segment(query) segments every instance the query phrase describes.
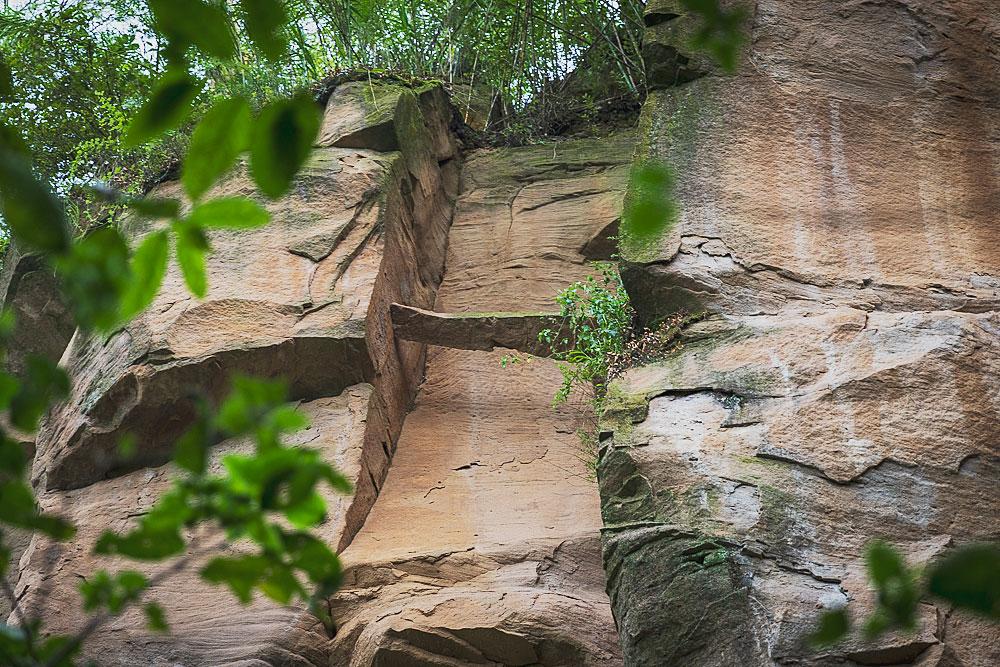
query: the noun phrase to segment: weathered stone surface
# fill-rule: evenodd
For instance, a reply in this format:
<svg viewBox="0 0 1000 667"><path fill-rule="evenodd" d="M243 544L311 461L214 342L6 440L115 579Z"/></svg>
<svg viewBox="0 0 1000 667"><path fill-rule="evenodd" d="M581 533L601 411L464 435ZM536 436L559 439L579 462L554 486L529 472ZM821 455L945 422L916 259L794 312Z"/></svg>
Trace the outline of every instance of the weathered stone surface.
<svg viewBox="0 0 1000 667"><path fill-rule="evenodd" d="M558 313L439 313L400 304L392 304L390 311L395 335L400 339L458 349L490 351L496 348L505 348L540 356L547 356L551 351L552 345L539 341L539 334L544 330L562 331L562 319Z"/></svg>
<svg viewBox="0 0 1000 667"><path fill-rule="evenodd" d="M53 272L42 263L37 256L25 255L14 246L9 246L3 258L3 269L0 273L0 300L16 319L3 362L6 371L18 377L23 375L28 357L35 355L57 363L73 334L73 320L58 288L58 282ZM12 553L5 575L8 585L13 586L17 579L17 564L30 539L30 534L16 529L5 529L4 544ZM23 444L28 460L34 456L34 436L22 433L5 422L4 435ZM12 609L6 595L0 595L0 618L6 618Z"/></svg>
<svg viewBox="0 0 1000 667"><path fill-rule="evenodd" d="M449 224L458 185L458 166L430 130L447 131L451 112L429 87L420 98L406 91L405 123L399 121L399 151L385 153L365 148L318 148L288 196L267 205L273 222L257 230L214 232L208 265L209 293L203 301L190 297L174 265L151 309L107 339L77 335L62 360L73 380L71 398L49 415L39 434L32 477L46 507L69 515L81 525L81 537L70 554L35 537L21 561L18 589L30 611L38 610L55 630L72 630L83 622L75 583L98 563L87 553L97 532L112 525L121 529L164 489L172 444L193 419L193 394L220 399L234 373L285 378L295 399L309 402L319 426L310 434L355 483L354 496L336 501L323 531L332 547L344 549L365 520L385 476L404 417L423 374L425 346L394 338L388 313L391 302L431 306L442 277ZM174 623L175 635L164 639L149 638L136 618L127 617L87 645L92 656L112 655L118 664L232 664L244 660L264 664L319 664L329 638L319 623L299 610L284 610L259 602L246 611L200 584L193 571L172 578L162 600ZM241 167L214 190L213 195L254 194L252 183ZM137 438L136 456L123 460L117 442L129 432ZM160 194L181 195L178 183L166 183ZM135 221L126 230L137 237L148 230ZM58 612L48 605L58 597Z"/></svg>
<svg viewBox="0 0 1000 667"><path fill-rule="evenodd" d="M52 361L58 361L73 335L73 320L58 288L58 281L51 269L44 265L38 256L22 253L14 246L10 246L3 260L3 268L0 274L0 297L5 308L11 311L17 321L9 341L7 355L4 361L7 370L19 377L23 372L26 359L29 355L37 355Z"/></svg>
<svg viewBox="0 0 1000 667"><path fill-rule="evenodd" d="M338 630L333 642L332 664L356 667L375 665L621 665L621 657L600 566L598 499L575 430L585 426L585 409L549 407L561 377L553 362L543 359L502 369L502 350L487 353L458 349L430 348L425 381L402 432L391 470L364 527L344 553L348 581L331 603ZM449 242L446 274L434 308L448 315L408 312L421 319L426 334L441 330L444 343L483 348L494 346L493 333L450 328L466 312L551 308L557 292L590 272L580 248L616 219L629 151L627 135L602 142L576 141L550 146L471 153L462 174L467 187L459 200ZM497 323L473 316L476 325Z"/></svg>
<svg viewBox="0 0 1000 667"><path fill-rule="evenodd" d="M435 309L442 312L522 311L547 311L553 308L554 296L563 288L587 275L588 269L580 250L620 217L624 183L627 178L635 138L626 133L605 138L559 142L551 145L476 151L467 157L463 174L464 193L457 205L456 217L450 237L450 246L468 248L460 254L449 250L448 269Z"/></svg>
<svg viewBox="0 0 1000 667"><path fill-rule="evenodd" d="M583 248L604 242L616 220L631 151L630 137L474 154L451 238L448 230L459 177L453 142L447 132L451 111L446 98L431 88L385 93L397 101L391 120L396 152L338 146L319 149L289 197L270 205L274 221L262 230L213 234L207 299L191 300L174 268L151 311L105 340L78 336L63 358L74 382L72 398L49 417L40 435L33 475L44 509L67 515L81 530L69 546L34 537L20 561L17 593L27 614L40 614L53 632L72 632L84 622L75 585L96 568L125 565L89 553L101 530L125 530L170 483L169 446L191 420L191 392L221 397L233 372L285 377L313 424L296 442L316 448L356 483L353 497L328 497L331 513L319 532L346 559L346 587L330 602L336 624L334 635L301 609L282 609L262 599L243 609L226 593L212 590L196 576L197 565L216 545L217 536L196 534L190 564L150 593L167 611L173 634L152 636L134 610L101 629L86 645L87 654L108 665L459 665L620 665L621 657L601 567L599 498L575 433L586 413L574 406L555 412L549 405L562 376L547 359L501 369L501 350L488 353L435 347L414 412L407 414L424 371L425 342L465 343L478 348L537 341L538 317L488 321L429 311L550 308L558 291L591 272ZM389 305L416 318L417 343L395 334ZM126 461L118 458L116 443L128 431L138 435L139 455ZM251 193L250 181L240 169L215 194ZM248 441L225 441L213 448L214 466L225 453L247 449ZM475 332L431 324L463 320L478 323ZM485 323L492 327L489 343L478 339ZM164 194L178 194L178 184L165 184ZM369 136L356 127L345 136ZM330 104L347 104L334 92ZM133 222L132 235L147 231Z"/></svg>
<svg viewBox="0 0 1000 667"><path fill-rule="evenodd" d="M46 488L78 487L118 470L165 462L169 444L183 431L192 414L190 392L202 391L214 400L225 391L227 377L234 373L286 376L295 399L335 394L354 383L371 380L391 393L415 386L423 354L418 345L384 346L391 334L382 323L393 300L429 306L441 274L456 173L451 162L440 168L429 138L412 142L400 154L336 148L318 149L290 196L268 206L274 222L259 230L212 233L214 252L208 262L209 295L200 303L189 296L176 267L172 267L152 308L138 320L106 340L78 337L65 360L74 380L72 397L40 433L35 479ZM118 438L130 431L144 442L135 461L118 461L115 455ZM249 194L254 189L241 171L217 188L214 194ZM397 432L411 388L388 400ZM412 108L411 119L424 128L420 108ZM167 184L163 194L180 194L177 184Z"/></svg>
<svg viewBox="0 0 1000 667"><path fill-rule="evenodd" d="M686 330L682 346L661 362L632 370L614 386L602 429L601 485L606 570L627 665L992 665L1000 662L998 629L929 600L922 606L917 631L815 651L805 641L823 610L847 603L857 619L874 607L862 560L866 543L879 536L898 546L912 564L925 564L957 544L1000 537L1000 449L995 438L1000 422L1000 318L1000 248L995 231L1000 201L1000 100L997 15L985 2L827 3L808 0L759 0L741 65L734 76L707 71L694 81L652 92L644 106L638 159L666 158L677 170L680 219L659 245L631 249L624 279L640 316L649 322L678 311L715 314ZM683 12L663 2L651 4L647 18L653 43L666 44Z"/></svg>
<svg viewBox="0 0 1000 667"><path fill-rule="evenodd" d="M429 355L427 380L405 425L390 473L368 520L344 555L348 578L331 604L337 628L331 664L356 666L410 664L433 665L619 665L621 661L600 565L598 495L584 463L574 429L583 425L570 409L555 412L548 406L560 380L552 362L540 360L506 369L499 366L500 354L436 349Z"/></svg>
<svg viewBox="0 0 1000 667"><path fill-rule="evenodd" d="M169 665L278 664L323 664L328 634L322 624L303 609L283 607L261 597L245 608L225 589L216 588L197 578L196 571L211 555L218 555L225 539L218 533L193 533L188 536L193 556L187 568L152 589L148 597L166 609L172 632L167 636L146 631L141 609L135 609L107 624L87 642L86 652L102 666ZM169 486L174 473L170 465L140 470L71 491L46 493L40 500L44 509L68 517L80 531L69 546L35 538L21 563L22 574L16 591L27 614L43 613L48 631L75 633L85 621L76 584L98 569L138 569L153 578L170 564L144 565L129 561L95 556L89 552L104 530L128 531L137 515L144 513ZM341 395L304 402L298 407L310 419L310 427L292 437L290 442L319 450L326 460L352 479L361 474L366 438L381 438L380 424L368 421L374 390L369 384L349 386ZM347 531L351 499L325 490L329 518L315 533L332 545L338 545ZM210 471L221 472L220 460L225 454L250 452L254 444L247 439L225 441L213 449ZM230 553L239 552L239 544L223 548Z"/></svg>
<svg viewBox="0 0 1000 667"><path fill-rule="evenodd" d="M442 160L455 157L457 149L456 139L448 129L453 115L447 94L440 85L429 84L413 89L400 83L355 81L342 84L333 91L325 109L318 145L391 151L403 150L408 140L430 140L435 158ZM414 123L420 123L422 137L414 137Z"/></svg>

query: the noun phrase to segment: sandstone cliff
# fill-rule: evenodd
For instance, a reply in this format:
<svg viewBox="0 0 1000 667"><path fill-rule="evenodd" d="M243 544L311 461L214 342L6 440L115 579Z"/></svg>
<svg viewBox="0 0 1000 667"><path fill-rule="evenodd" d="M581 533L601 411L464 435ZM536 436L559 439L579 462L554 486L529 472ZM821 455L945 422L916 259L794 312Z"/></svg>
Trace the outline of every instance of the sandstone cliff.
<svg viewBox="0 0 1000 667"><path fill-rule="evenodd" d="M670 56L644 108L637 159L664 158L678 170L679 222L660 244L636 250L625 270L626 285L640 314L651 319L680 309L711 314L686 332L684 347L660 363L632 370L613 389L614 403L606 419L600 472L606 568L627 665L903 664L983 666L1000 664L998 628L926 603L918 631L815 653L803 641L819 610L849 601L859 617L872 605L863 571L863 545L878 535L900 546L912 563L924 563L954 544L1000 536L998 328L1000 97L1000 16L990 2L814 2L807 0L759 0L746 26L749 38L738 74L725 76L683 47L687 18L674 2L649 3L647 44Z"/></svg>
<svg viewBox="0 0 1000 667"><path fill-rule="evenodd" d="M984 667L1000 664L998 628L929 603L922 606L919 631L815 651L804 641L821 610L849 601L859 615L872 605L861 559L867 540L882 535L920 564L970 539L1000 539L1000 389L1000 245L995 228L1000 207L1000 18L989 0L827 3L816 0L758 0L749 19L741 68L729 76L686 46L691 24L678 3L658 0L647 7L646 56L653 84L636 132L517 148L462 150L452 130L452 108L441 86L345 83L332 92L316 152L289 197L269 205L274 222L259 230L214 233L207 299L193 300L174 268L150 311L106 340L71 332L51 279L27 258L6 262L5 301L22 315L19 348L60 357L74 379L72 397L48 417L33 447L33 479L45 509L64 513L81 528L77 541L61 546L36 536L16 554L16 595L55 631L73 632L84 621L75 584L96 568L117 566L89 553L100 530L126 528L168 485L170 445L192 419L194 392L219 398L233 373L285 377L312 424L299 440L323 451L356 485L353 497L329 496L330 515L320 534L342 554L347 577L330 604L332 631L305 612L259 600L246 609L184 570L154 592L170 616L172 635L152 635L131 612L105 627L87 643L87 654L103 665L567 665L898 665ZM561 376L548 358L501 368L507 349L541 354L536 332L549 324L558 291L589 274L588 259L610 258L632 163L662 157L677 169L679 220L662 240L623 259L624 280L640 318L649 323L674 312L706 313L669 357L630 370L613 385L600 426L598 480L592 479L575 432L588 426L587 402L551 409ZM252 182L238 169L214 194L253 194ZM126 432L138 436L137 455L123 458L116 445ZM212 458L250 446L246 441L217 444Z"/></svg>

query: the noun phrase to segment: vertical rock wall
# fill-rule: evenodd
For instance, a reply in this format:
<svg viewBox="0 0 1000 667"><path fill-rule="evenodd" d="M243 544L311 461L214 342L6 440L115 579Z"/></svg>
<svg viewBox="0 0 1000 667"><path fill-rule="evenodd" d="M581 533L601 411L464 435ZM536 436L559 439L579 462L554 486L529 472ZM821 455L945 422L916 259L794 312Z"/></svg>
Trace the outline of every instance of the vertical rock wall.
<svg viewBox="0 0 1000 667"><path fill-rule="evenodd" d="M449 131L451 113L445 92L437 85L414 89L380 84L369 99L367 85L344 84L329 101L320 144L287 198L268 204L273 222L260 230L214 232L208 268L210 290L204 301L191 298L175 265L150 310L108 338L76 334L61 360L73 379L71 398L49 414L38 435L32 476L44 508L70 517L80 530L72 544L55 544L35 535L21 559L16 592L27 614L40 614L53 632L75 632L84 620L76 584L98 567L121 568L125 563L94 557L89 551L103 529L126 530L170 484L170 446L192 421L196 393L219 400L234 373L284 378L313 425L297 436L301 443L318 449L356 484L354 497L329 496L330 516L319 532L333 548L344 548L364 522L387 471L404 418L423 373L425 346L395 339L387 318L391 302L430 307L442 278L447 238L459 176L458 148ZM193 566L153 592L170 616L172 636L148 634L139 613L129 613L103 628L87 642L86 651L102 665L325 664L328 632L309 614L259 600L244 610L231 596L200 581ZM241 166L212 195L254 194L252 183ZM218 543L218 535L192 535L195 560ZM213 448L213 466L227 452L246 450L251 442L226 441ZM117 444L129 433L138 445L133 456L122 456ZM178 183L166 183L159 194L181 196ZM142 222L132 222L129 232L137 237L147 230Z"/></svg>
<svg viewBox="0 0 1000 667"><path fill-rule="evenodd" d="M1000 15L994 2L760 0L749 7L748 40L738 73L726 76L685 48L692 21L675 2L649 3L646 55L658 86L644 105L638 159L664 158L678 170L679 221L662 242L633 252L623 274L634 304L647 322L680 311L708 316L686 330L682 347L662 362L632 370L614 386L605 425L600 470L606 571L627 665L871 665L875 664L983 667L1000 664L998 628L927 600L916 631L814 652L804 640L822 610L848 602L859 619L873 607L861 562L866 541L879 536L898 546L915 566L969 540L1000 539L1000 380L1000 166Z"/></svg>
<svg viewBox="0 0 1000 667"><path fill-rule="evenodd" d="M367 522L343 555L347 568L344 586L331 603L337 628L330 664L354 667L382 666L541 665L617 667L622 661L601 567L599 498L576 429L586 427L587 403L554 410L550 405L562 379L554 362L541 358L504 368L493 336L514 347L513 331L530 343L535 316L509 312L552 310L556 294L591 271L582 250L618 218L634 137L626 134L595 140L566 141L549 145L469 152L463 168L463 183L450 236L445 275L434 308L445 315L423 314L425 320L469 325L458 329L402 327L407 335L441 345L429 347L426 378L403 428L393 465ZM507 311L502 323L483 312ZM496 328L476 326L489 320Z"/></svg>

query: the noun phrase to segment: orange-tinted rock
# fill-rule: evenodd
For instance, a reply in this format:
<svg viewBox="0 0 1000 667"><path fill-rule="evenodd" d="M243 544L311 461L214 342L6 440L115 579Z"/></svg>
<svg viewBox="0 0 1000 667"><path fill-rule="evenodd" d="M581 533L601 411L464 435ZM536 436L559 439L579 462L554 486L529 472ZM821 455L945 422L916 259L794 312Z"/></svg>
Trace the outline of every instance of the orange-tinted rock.
<svg viewBox="0 0 1000 667"><path fill-rule="evenodd" d="M543 359L501 368L502 351L430 348L425 381L403 429L392 468L364 527L344 554L348 579L331 603L338 630L333 642L332 664L359 667L373 665L621 665L621 657L600 563L598 497L576 429L586 427L587 403L553 411L550 403L562 380L554 362ZM454 327L466 315L476 323L495 326L501 318L477 317L482 311L550 309L559 290L590 273L580 249L617 217L630 151L630 136L602 141L573 141L557 145L471 153L464 168L465 191L458 202L449 242L446 274L434 308L447 315L420 314L423 325L448 327L441 342L460 347L493 347L493 333ZM503 323L507 334L519 325Z"/></svg>
<svg viewBox="0 0 1000 667"><path fill-rule="evenodd" d="M311 446L320 446L356 486L353 497L332 499L331 515L320 531L332 547L343 550L363 524L385 476L403 420L423 374L425 346L394 338L387 311L393 302L431 307L443 272L447 235L458 184L458 166L431 131L447 131L451 112L429 87L418 97L406 90L405 124L398 124L400 151L386 152L362 148L317 148L287 197L267 205L273 220L261 229L212 232L207 297L198 301L187 292L177 267L171 265L161 291L149 311L106 339L77 334L63 358L73 383L70 399L51 413L39 433L32 476L44 505L75 520L81 532L70 547L50 545L36 535L22 559L17 588L29 613L41 613L52 631L72 631L84 622L76 582L102 563L87 553L97 533L109 527L122 529L166 488L172 444L191 423L195 393L216 401L225 394L233 373L285 379L295 400L303 401L316 426L304 435ZM227 592L211 590L190 570L171 577L167 586L152 595L161 599L175 633L167 638L151 638L134 615L122 618L87 643L87 652L105 664L230 664L241 661L321 663L328 636L316 618L259 601L242 611ZM215 188L211 195L254 195L253 185L242 166ZM123 459L117 445L127 433L136 437L136 455ZM161 185L159 194L180 196L178 183ZM147 230L133 221L127 231L137 238ZM219 453L238 445L221 443Z"/></svg>
<svg viewBox="0 0 1000 667"><path fill-rule="evenodd" d="M676 170L679 219L660 244L630 248L624 279L641 317L651 321L680 310L711 314L685 332L683 345L661 362L630 371L612 389L600 467L609 587L628 665L690 664L702 666L874 664L989 665L997 663L998 630L932 600L921 606L917 630L815 651L806 640L822 611L848 602L855 618L862 619L874 608L862 561L866 543L879 536L896 545L913 565L924 564L956 545L1000 536L1000 455L995 436L1000 424L997 378L1000 367L1000 261L998 160L1000 156L1000 63L994 49L1000 26L989 2L826 3L807 0L761 0L747 24L749 38L738 73L725 76L707 67L688 83L651 92L643 111L640 159L666 159ZM668 1L656 3L648 20L653 41L682 49L669 27L683 13Z"/></svg>

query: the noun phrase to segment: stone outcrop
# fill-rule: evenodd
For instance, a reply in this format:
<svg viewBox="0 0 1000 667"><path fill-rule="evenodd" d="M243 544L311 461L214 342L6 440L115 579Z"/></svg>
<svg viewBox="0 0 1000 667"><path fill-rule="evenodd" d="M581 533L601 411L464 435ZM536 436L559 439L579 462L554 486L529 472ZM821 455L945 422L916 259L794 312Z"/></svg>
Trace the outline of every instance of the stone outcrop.
<svg viewBox="0 0 1000 667"><path fill-rule="evenodd" d="M338 629L333 641L332 665L621 665L621 658L600 562L598 495L575 430L586 426L586 412L576 407L553 411L549 404L562 379L554 363L544 358L502 369L503 350L475 351L517 342L504 336L534 326L538 318L529 314L521 325L510 311L551 309L558 291L591 272L581 248L617 218L632 149L632 137L625 135L602 140L469 153L463 169L464 185L450 234L446 274L435 300L435 314L395 307L396 328L421 341L434 331L446 333L438 342L460 349L430 348L425 381L403 429L390 473L362 530L345 552L346 583L330 604ZM506 317L481 316L484 310L508 312Z"/></svg>
<svg viewBox="0 0 1000 667"><path fill-rule="evenodd" d="M74 332L73 320L61 295L56 277L36 256L22 254L12 246L5 254L0 279L0 295L3 305L15 318L15 325L8 342L7 356L3 361L5 371L18 377L22 376L30 357L35 356L57 363ZM12 588L17 582L17 563L31 539L28 533L11 528L4 533L5 546L10 549L11 557L5 575L8 583ZM34 453L34 438L15 429L10 424L4 424L4 435L20 442L30 460ZM11 610L8 598L0 595L0 618L6 618Z"/></svg>
<svg viewBox="0 0 1000 667"><path fill-rule="evenodd" d="M996 166L1000 153L1000 63L995 46L1000 33L997 12L986 2L900 2L828 3L803 0L759 0L746 24L748 39L738 71L729 76L684 54L685 15L675 2L649 3L647 45L662 72L643 109L637 160L664 159L677 169L679 220L660 243L632 250L623 277L641 318L653 322L677 310L709 315L685 331L683 345L662 362L631 370L613 388L603 428L600 469L606 570L627 665L957 665L982 667L1000 663L1000 635L994 626L926 600L916 631L816 651L805 641L822 610L846 604L862 620L874 606L862 566L865 544L878 536L898 546L913 565L923 564L958 544L1000 537L999 370L1000 242L996 233L1000 196Z"/></svg>
<svg viewBox="0 0 1000 667"><path fill-rule="evenodd" d="M32 475L43 507L70 515L80 530L71 548L35 537L21 560L17 593L27 613L42 613L52 631L72 632L83 623L75 582L100 566L120 567L89 554L96 536L106 528L125 529L169 484L171 446L192 420L196 395L219 400L234 373L284 378L314 424L302 440L324 451L356 486L353 498L330 498L331 512L321 531L333 548L344 549L364 522L386 474L403 420L423 375L425 346L395 339L387 313L392 302L431 306L442 277L448 232L459 179L458 147L448 130L451 118L445 91L433 86L392 91L398 108L388 131L397 137L390 150L333 146L340 118L327 114L317 149L288 196L268 205L273 222L258 230L212 232L208 296L200 301L191 297L173 265L155 302L145 314L107 338L76 334L61 360L73 380L71 398L49 415L38 435ZM247 610L200 582L193 570L175 576L155 595L169 612L175 635L165 639L149 635L138 620L128 615L89 640L87 650L104 664L229 664L242 660L287 664L318 664L328 638L325 629L301 610L283 609L260 600ZM252 184L242 165L211 194L253 194ZM134 456L123 457L117 445L129 433L138 443ZM161 185L160 195L181 196L177 182ZM240 442L219 443L216 455L249 445ZM355 92L349 87L328 102L335 108ZM134 221L127 230L137 238L148 228Z"/></svg>
<svg viewBox="0 0 1000 667"><path fill-rule="evenodd" d="M540 340L540 335L548 330L557 336L570 333L564 330L562 319L558 313L439 313L400 304L392 304L390 311L395 335L400 339L460 349L488 351L498 348L515 350L542 357L550 355L553 346Z"/></svg>
<svg viewBox="0 0 1000 667"><path fill-rule="evenodd" d="M127 327L103 339L76 333L61 359L73 380L71 397L48 416L38 436L32 476L43 508L73 520L80 532L69 545L34 536L19 562L16 591L25 614L40 614L52 632L73 632L85 622L75 584L97 568L120 569L126 562L94 556L90 550L102 530L126 530L171 484L171 444L192 420L196 395L218 401L235 373L284 378L311 424L294 442L318 449L355 483L352 497L328 495L329 514L317 533L341 553L347 568L344 589L329 603L335 627L329 629L300 608L284 608L259 598L247 608L198 579L197 566L214 551L239 551L215 533L193 533L187 568L170 575L151 595L167 610L172 634L160 637L145 630L139 609L117 618L88 640L85 651L104 665L322 665L467 664L619 665L621 658L601 564L599 499L575 432L587 414L576 407L554 412L549 405L561 376L553 363L543 359L504 370L498 346L535 350L539 327L558 324L550 316L505 318L468 316L469 312L519 307L545 313L562 287L589 274L587 257L600 250L617 221L634 142L630 136L466 155L460 195L460 162L449 101L439 86L412 88L379 82L373 90L347 82L331 94L316 151L287 198L267 205L273 222L258 230L213 233L207 298L192 299L173 266L153 307ZM242 166L211 194L253 194L253 188ZM226 440L213 447L211 464L253 445L246 440ZM117 444L130 433L139 444L133 456L122 455ZM134 220L125 229L138 239L150 226ZM165 183L158 195L181 196L178 183ZM154 577L169 564L143 568ZM428 343L455 345L469 350L428 347Z"/></svg>
<svg viewBox="0 0 1000 667"><path fill-rule="evenodd" d="M76 584L96 569L126 565L90 553L101 530L126 530L171 483L171 445L192 420L196 395L218 401L235 373L284 378L311 424L293 442L319 450L355 483L353 496L326 495L330 515L316 532L342 555L345 584L328 602L332 628L305 612L257 599L248 608L198 579L196 566L212 552L240 550L211 532L193 533L189 565L151 592L168 613L171 635L149 634L136 610L99 629L85 649L101 665L501 666L702 667L842 666L991 667L1000 663L998 628L932 600L921 601L916 630L817 650L806 641L821 612L847 603L857 619L875 606L862 565L867 541L881 536L919 566L968 541L1000 539L1000 343L1000 219L1000 21L989 0L826 2L818 0L758 0L748 9L741 66L728 74L688 44L698 21L673 0L649 1L643 52L651 86L637 132L517 148L460 150L454 110L442 87L385 80L344 82L329 95L316 151L287 198L267 204L274 220L261 230L213 232L207 299L193 300L174 267L151 309L106 339L71 332L51 275L30 258L7 257L3 300L22 316L11 369L33 352L60 359L73 378L72 397L50 414L32 443L32 478L44 509L66 515L80 528L76 541L58 545L36 536L15 549L17 598L53 632L73 632L85 622ZM594 426L588 395L552 409L562 377L537 334L561 326L553 299L568 285L592 274L588 260L612 258L632 165L663 158L676 169L679 217L662 239L625 252L622 276L642 324L686 312L678 343L666 357L628 370L610 386L600 418L596 459L578 437ZM212 193L254 195L241 166ZM210 464L253 445L243 439L216 443ZM537 356L523 363L501 364L511 350ZM139 445L129 457L117 445L129 433ZM138 239L150 224L132 220L126 230ZM180 197L179 183L164 183L160 194Z"/></svg>

